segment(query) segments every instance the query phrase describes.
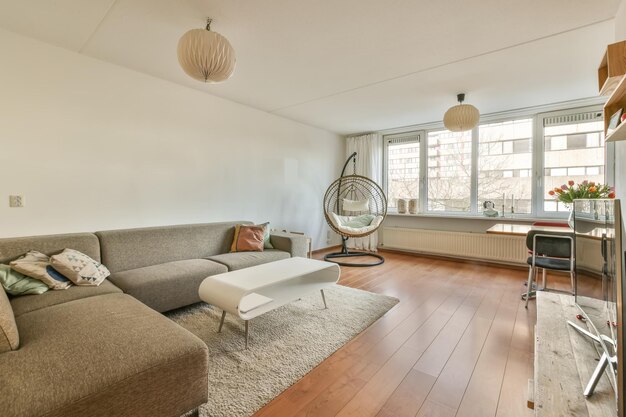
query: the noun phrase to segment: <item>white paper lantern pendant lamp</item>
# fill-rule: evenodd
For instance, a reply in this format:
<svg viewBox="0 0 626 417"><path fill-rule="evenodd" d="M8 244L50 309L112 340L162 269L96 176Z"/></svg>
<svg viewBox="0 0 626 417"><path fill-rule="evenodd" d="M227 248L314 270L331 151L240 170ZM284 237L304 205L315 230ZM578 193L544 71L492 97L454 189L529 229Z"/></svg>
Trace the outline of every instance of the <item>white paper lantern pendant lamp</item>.
<svg viewBox="0 0 626 417"><path fill-rule="evenodd" d="M191 77L197 80L205 82L220 82L229 78L235 69L236 59L234 50L229 42L225 37L218 33L210 30L212 19L208 18L207 21L206 29L192 29L185 33L180 39L178 43L177 53L179 62L183 70Z"/></svg>
<svg viewBox="0 0 626 417"><path fill-rule="evenodd" d="M448 109L444 115L443 121L444 125L449 131L460 132L470 130L477 126L480 116L479 110L474 106L467 104L462 104L465 98L465 94L458 94L457 97L459 104Z"/></svg>

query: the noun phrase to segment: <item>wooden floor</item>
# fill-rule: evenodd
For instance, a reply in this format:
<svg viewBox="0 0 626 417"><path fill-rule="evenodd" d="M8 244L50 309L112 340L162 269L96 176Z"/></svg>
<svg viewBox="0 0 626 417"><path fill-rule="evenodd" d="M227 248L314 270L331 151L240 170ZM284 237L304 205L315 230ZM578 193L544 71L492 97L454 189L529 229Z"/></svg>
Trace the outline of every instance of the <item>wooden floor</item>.
<svg viewBox="0 0 626 417"><path fill-rule="evenodd" d="M532 378L533 332L536 314L534 301L525 309L520 297L527 271L385 252L385 264L372 268L343 268L340 284L400 298L400 302L384 316L255 414L256 417L305 416L404 417L455 417L502 417L533 416L532 411L526 408L528 378ZM566 285L567 279L559 280L549 276L549 282Z"/></svg>

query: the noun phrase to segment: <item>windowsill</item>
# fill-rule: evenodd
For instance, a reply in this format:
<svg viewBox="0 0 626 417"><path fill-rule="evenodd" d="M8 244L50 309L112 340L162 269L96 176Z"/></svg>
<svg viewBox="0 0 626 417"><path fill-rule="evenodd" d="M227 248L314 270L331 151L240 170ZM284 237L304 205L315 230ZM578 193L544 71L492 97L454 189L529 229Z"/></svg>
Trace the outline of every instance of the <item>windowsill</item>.
<svg viewBox="0 0 626 417"><path fill-rule="evenodd" d="M526 214L514 215L510 215L503 217L491 217L475 215L455 214L446 213L442 214L426 214L422 213L414 214L401 214L392 212L388 212L386 216L422 218L443 219L475 220L483 220L501 222L516 222L514 221L527 222L546 221L557 222L561 221L563 222L567 221L567 217L533 217Z"/></svg>

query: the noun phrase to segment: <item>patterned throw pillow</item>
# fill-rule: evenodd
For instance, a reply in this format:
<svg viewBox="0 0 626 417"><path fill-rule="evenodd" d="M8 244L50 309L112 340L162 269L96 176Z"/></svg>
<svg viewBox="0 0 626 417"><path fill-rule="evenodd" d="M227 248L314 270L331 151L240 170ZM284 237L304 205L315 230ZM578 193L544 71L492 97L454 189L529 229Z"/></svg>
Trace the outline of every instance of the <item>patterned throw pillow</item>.
<svg viewBox="0 0 626 417"><path fill-rule="evenodd" d="M75 284L81 286L98 286L111 274L105 266L86 255L76 250L70 249L64 249L62 253L52 256L50 260L52 267L60 273L69 278Z"/></svg>
<svg viewBox="0 0 626 417"><path fill-rule="evenodd" d="M35 251L29 251L29 252L16 260L10 263L11 268L25 275L43 282L50 288L56 290L68 289L72 284L67 278L53 268L50 264L50 258L45 254Z"/></svg>
<svg viewBox="0 0 626 417"><path fill-rule="evenodd" d="M266 226L262 225L235 225L235 231L234 238L232 243L230 252L261 251L264 249L264 238Z"/></svg>
<svg viewBox="0 0 626 417"><path fill-rule="evenodd" d="M41 294L49 290L49 287L41 281L24 275L14 270L7 265L0 264L0 283L6 292L14 296L32 294Z"/></svg>

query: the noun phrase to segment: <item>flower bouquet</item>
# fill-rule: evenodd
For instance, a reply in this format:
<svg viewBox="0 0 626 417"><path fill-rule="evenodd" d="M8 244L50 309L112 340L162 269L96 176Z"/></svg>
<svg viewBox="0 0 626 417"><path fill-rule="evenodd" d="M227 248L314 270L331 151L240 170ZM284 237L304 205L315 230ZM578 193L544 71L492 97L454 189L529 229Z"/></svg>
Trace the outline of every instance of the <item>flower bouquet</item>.
<svg viewBox="0 0 626 417"><path fill-rule="evenodd" d="M559 201L567 205L571 205L575 199L588 199L611 198L615 198L615 194L614 187L611 187L605 184L596 184L595 182L586 180L578 184L571 180L568 183L549 191L548 194L554 197Z"/></svg>
<svg viewBox="0 0 626 417"><path fill-rule="evenodd" d="M570 208L570 214L568 219L568 223L572 229L574 227L573 214L573 203L575 199L586 199L615 198L615 192L614 187L611 187L605 184L596 184L595 182L586 180L578 184L571 180L568 183L549 191L548 194L554 197L559 201L563 203ZM594 216L597 220L598 215L597 211L594 211Z"/></svg>

